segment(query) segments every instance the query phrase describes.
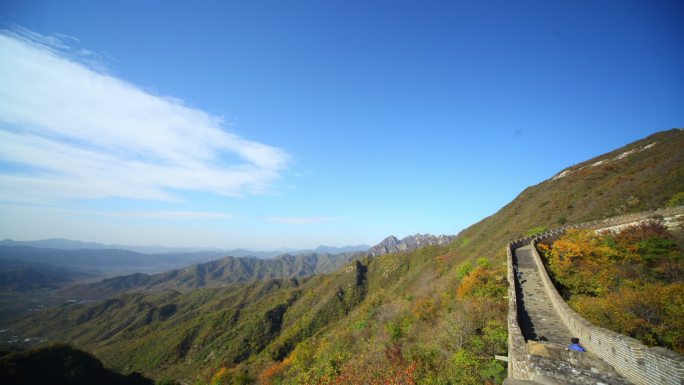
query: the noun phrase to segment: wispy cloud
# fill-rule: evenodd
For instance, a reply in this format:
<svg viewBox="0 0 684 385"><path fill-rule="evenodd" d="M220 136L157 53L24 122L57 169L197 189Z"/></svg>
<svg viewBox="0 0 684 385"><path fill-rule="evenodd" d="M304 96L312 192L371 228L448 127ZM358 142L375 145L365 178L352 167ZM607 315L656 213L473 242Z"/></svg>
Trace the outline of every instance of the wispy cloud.
<svg viewBox="0 0 684 385"><path fill-rule="evenodd" d="M336 220L336 218L326 217L279 217L269 217L268 221L276 223L286 224L293 225L316 224L321 223L331 222Z"/></svg>
<svg viewBox="0 0 684 385"><path fill-rule="evenodd" d="M70 40L74 42L78 42L79 38L64 34L55 34L55 36L51 36L43 35L21 26L16 25L10 30L3 31L3 34L7 35L29 42L41 45L43 49L47 49L59 51L68 51L71 49L68 45L64 43L64 40Z"/></svg>
<svg viewBox="0 0 684 385"><path fill-rule="evenodd" d="M226 212L208 211L153 211L149 210L131 211L84 210L80 209L63 208L51 206L37 205L17 205L6 203L0 203L0 207L4 208L11 207L19 207L28 208L34 211L45 213L49 212L69 215L120 218L153 219L175 220L196 219L208 219L223 220L240 218L237 216Z"/></svg>
<svg viewBox="0 0 684 385"><path fill-rule="evenodd" d="M225 130L221 118L187 106L180 100L152 94L134 85L97 71L73 58L61 38L43 36L24 29L17 31L0 31L0 166L0 199L8 201L65 198L96 198L119 197L149 200L178 200L180 191L197 191L229 196L239 196L266 192L278 178L289 162L289 155L281 149L246 139Z"/></svg>
<svg viewBox="0 0 684 385"><path fill-rule="evenodd" d="M165 219L163 220L210 219L218 220L233 219L237 217L228 213L218 212L192 211L115 211L98 211L76 210L57 210L59 211L68 212L72 214L107 217L151 219Z"/></svg>

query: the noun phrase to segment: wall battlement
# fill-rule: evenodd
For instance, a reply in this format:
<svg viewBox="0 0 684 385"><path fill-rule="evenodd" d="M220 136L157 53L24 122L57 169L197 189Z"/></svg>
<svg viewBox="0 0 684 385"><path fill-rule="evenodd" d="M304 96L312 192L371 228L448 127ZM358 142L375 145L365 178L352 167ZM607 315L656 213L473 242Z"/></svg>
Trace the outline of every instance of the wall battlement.
<svg viewBox="0 0 684 385"><path fill-rule="evenodd" d="M518 308L513 256L514 250L525 245L533 245L532 256L541 276L544 289L556 312L573 335L581 340L583 345L591 352L597 355L616 370L624 378L638 385L652 385L656 384L679 385L684 384L684 356L676 352L660 347L648 347L632 338L594 325L572 310L562 298L554 286L536 249L536 244L541 241L551 241L565 233L568 228L609 229L658 217L670 221L684 219L684 206L632 214L570 226L566 226L511 242L507 247L507 269L509 309L508 318L508 337L509 351L508 378L515 380L534 380L536 374L527 342L523 336L518 319Z"/></svg>

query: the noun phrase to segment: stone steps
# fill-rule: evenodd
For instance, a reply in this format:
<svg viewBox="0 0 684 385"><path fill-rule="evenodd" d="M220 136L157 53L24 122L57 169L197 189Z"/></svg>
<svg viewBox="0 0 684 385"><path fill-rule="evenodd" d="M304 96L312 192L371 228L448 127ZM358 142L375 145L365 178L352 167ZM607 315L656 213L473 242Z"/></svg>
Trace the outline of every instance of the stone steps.
<svg viewBox="0 0 684 385"><path fill-rule="evenodd" d="M522 274L516 280L516 284L519 288L517 297L519 322L525 340L547 341L564 345L569 344L572 336L570 332L557 314L543 286L540 274L532 258L531 245L518 248L514 251L517 264L517 270Z"/></svg>

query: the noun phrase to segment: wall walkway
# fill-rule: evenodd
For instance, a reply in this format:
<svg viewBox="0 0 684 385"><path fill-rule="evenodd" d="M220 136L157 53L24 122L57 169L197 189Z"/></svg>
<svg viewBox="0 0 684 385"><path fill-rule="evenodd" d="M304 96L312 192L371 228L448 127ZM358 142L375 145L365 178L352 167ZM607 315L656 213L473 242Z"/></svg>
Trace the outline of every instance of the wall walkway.
<svg viewBox="0 0 684 385"><path fill-rule="evenodd" d="M520 288L516 292L518 303L518 318L522 333L526 340L546 341L564 345L573 337L571 333L555 310L553 304L547 295L541 275L534 261L532 253L533 246L528 244L513 250L515 267L517 267L516 286Z"/></svg>

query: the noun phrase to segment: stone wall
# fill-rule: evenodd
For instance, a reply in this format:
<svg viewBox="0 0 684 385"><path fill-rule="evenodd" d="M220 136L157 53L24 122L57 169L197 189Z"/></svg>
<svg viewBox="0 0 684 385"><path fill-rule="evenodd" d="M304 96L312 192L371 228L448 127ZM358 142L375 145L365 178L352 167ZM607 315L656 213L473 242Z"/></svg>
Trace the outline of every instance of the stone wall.
<svg viewBox="0 0 684 385"><path fill-rule="evenodd" d="M528 351L528 347L519 326L517 316L517 301L516 290L512 261L512 248L510 243L507 249L507 278L509 283L508 288L509 309L507 322L508 324L508 377L518 380L531 380L532 376L530 364L530 356Z"/></svg>
<svg viewBox="0 0 684 385"><path fill-rule="evenodd" d="M580 338L582 344L591 352L598 355L624 377L638 385L684 385L684 356L672 351L658 347L649 348L633 338L593 325L570 308L555 288L535 247L533 251L533 257L541 276L544 287L556 311L574 336ZM633 214L556 229L540 234L511 242L507 248L509 311L508 321L509 337L509 378L525 380L532 378L529 352L526 351L527 345L520 331L517 318L516 293L515 281L513 276L512 251L517 248L530 243L535 246L540 241L551 241L561 235L569 228L590 228L598 230L635 223L655 217L662 217L667 221L677 221L684 217L684 207L680 207Z"/></svg>

